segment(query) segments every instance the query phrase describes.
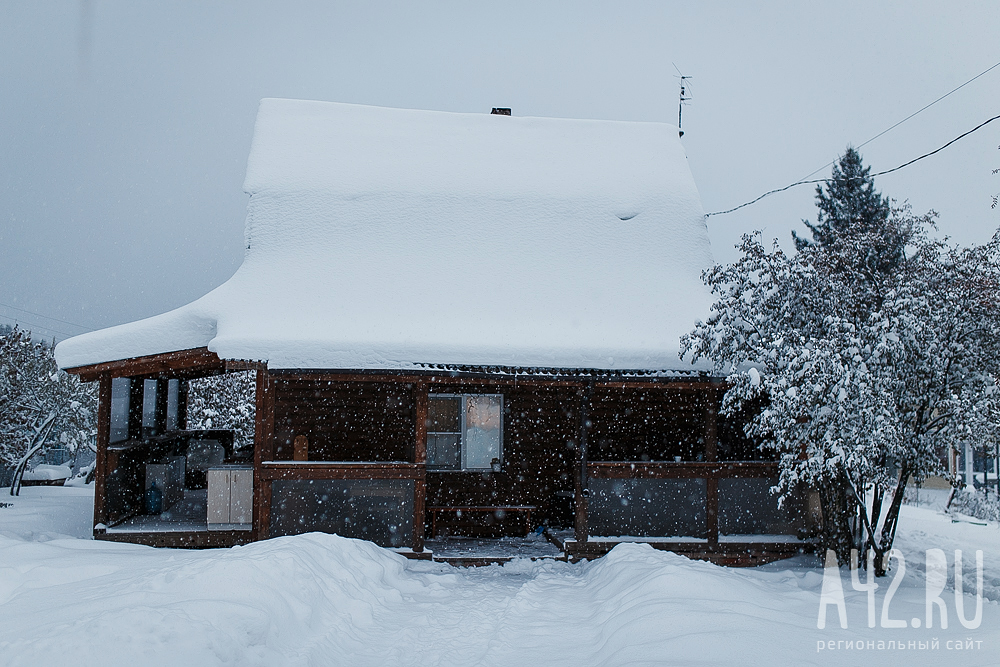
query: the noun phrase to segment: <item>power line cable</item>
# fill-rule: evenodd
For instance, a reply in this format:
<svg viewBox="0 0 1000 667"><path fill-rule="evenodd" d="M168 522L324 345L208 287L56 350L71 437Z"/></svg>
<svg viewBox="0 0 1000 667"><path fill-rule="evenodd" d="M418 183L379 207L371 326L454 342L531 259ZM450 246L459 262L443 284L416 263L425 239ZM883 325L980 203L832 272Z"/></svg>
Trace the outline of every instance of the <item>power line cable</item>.
<svg viewBox="0 0 1000 667"><path fill-rule="evenodd" d="M953 94L994 69L1000 66L1000 61L948 92L906 117L862 143L854 148L859 149L875 140L909 120ZM804 180L825 169L833 165L835 161L831 161L798 180Z"/></svg>
<svg viewBox="0 0 1000 667"><path fill-rule="evenodd" d="M1000 119L1000 114L981 123L975 127L954 138L936 149L911 160L896 167L870 175L871 178L894 172L935 154L994 121ZM772 194L782 192L799 185L808 184L814 184L827 182L831 179L814 179L812 180L801 180L781 188L769 191L748 202L727 210L708 213L704 217L727 214L751 205ZM847 181L853 179L841 179Z"/></svg>
<svg viewBox="0 0 1000 667"><path fill-rule="evenodd" d="M84 329L91 332L93 329L89 327L61 319L48 316L4 303L0 303L0 306L46 319L49 320L66 324Z"/></svg>
<svg viewBox="0 0 1000 667"><path fill-rule="evenodd" d="M69 337L79 335L67 332L40 325L31 326L30 323L25 323L15 318L4 315L0 315L1 318L11 321L16 325L28 324L27 330L32 331L38 329L52 333L57 333Z"/></svg>

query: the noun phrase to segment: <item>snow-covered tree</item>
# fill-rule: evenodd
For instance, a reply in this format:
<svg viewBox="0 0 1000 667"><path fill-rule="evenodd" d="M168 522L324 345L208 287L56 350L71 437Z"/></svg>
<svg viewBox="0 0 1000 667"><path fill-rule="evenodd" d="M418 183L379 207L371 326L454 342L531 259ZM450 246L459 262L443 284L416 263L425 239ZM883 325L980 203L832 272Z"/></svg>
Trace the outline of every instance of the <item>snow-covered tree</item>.
<svg viewBox="0 0 1000 667"><path fill-rule="evenodd" d="M53 356L54 345L33 340L30 334L15 327L0 336L0 462L21 469L30 457L48 447L59 445L74 453L82 446L89 446L96 436L96 391L93 386L80 383L78 379L58 369Z"/></svg>
<svg viewBox="0 0 1000 667"><path fill-rule="evenodd" d="M853 147L849 147L833 166L831 178L816 188L817 211L817 224L802 220L812 233L812 241L799 237L793 230L792 235L798 251L813 245L826 246L833 244L844 234L877 231L883 228L890 214L890 206L888 200L875 190L874 181L870 174L870 167L865 167L860 154ZM898 245L900 239L892 239L882 235L881 240L896 243L894 248L874 248L871 256L894 264L900 260L903 248Z"/></svg>
<svg viewBox="0 0 1000 667"><path fill-rule="evenodd" d="M891 548L906 482L941 473L946 447L970 437L981 437L997 425L989 422L1000 404L995 378L1000 377L1000 236L985 245L962 250L928 238L932 216L916 218L905 209L892 210L882 229L858 227L842 230L831 243L807 245L790 258L776 245L766 249L758 234L743 237L739 262L707 270L703 277L717 297L712 316L681 340L684 353L709 360L731 380L722 409L732 414L750 405L764 405L748 423L747 432L778 457L780 467L779 493L786 494L802 484L818 489L824 513L824 541L846 563L852 548L873 549L878 557ZM870 249L886 243L886 238L902 238L906 249L895 271L863 272L873 266Z"/></svg>
<svg viewBox="0 0 1000 667"><path fill-rule="evenodd" d="M255 374L252 370L224 374L191 381L189 387L187 420L189 429L228 429L234 431L234 448L253 447L255 410Z"/></svg>

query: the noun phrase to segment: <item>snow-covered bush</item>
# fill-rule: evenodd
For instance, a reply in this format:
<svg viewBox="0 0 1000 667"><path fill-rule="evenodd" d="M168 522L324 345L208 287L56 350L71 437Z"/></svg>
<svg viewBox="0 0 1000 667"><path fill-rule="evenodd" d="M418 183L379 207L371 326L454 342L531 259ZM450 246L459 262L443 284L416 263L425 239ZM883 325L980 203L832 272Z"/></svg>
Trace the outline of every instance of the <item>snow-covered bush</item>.
<svg viewBox="0 0 1000 667"><path fill-rule="evenodd" d="M758 234L744 236L736 264L708 269L703 277L717 297L711 317L682 339L683 353L713 361L717 373L729 375L730 387L724 398L723 411L732 414L751 404L765 405L747 425L747 434L778 455L781 494L803 483L817 488L824 508L824 542L846 562L851 548L872 548L878 556L891 548L905 485L911 477L920 483L929 474L941 474L946 447L970 439L995 441L1000 397L996 380L1000 375L1000 235L984 246L962 249L928 238L933 216L914 217L904 208L893 210L882 229L845 229L827 244L806 246L790 258L776 244L766 249ZM893 239L905 253L890 272L873 249L891 246ZM865 490L874 498L867 507Z"/></svg>
<svg viewBox="0 0 1000 667"><path fill-rule="evenodd" d="M54 360L52 344L33 340L29 333L14 327L0 333L0 463L13 468L32 453L57 445L74 454L80 447L91 445L96 437L96 390L92 385L82 384L76 377L59 370Z"/></svg>
<svg viewBox="0 0 1000 667"><path fill-rule="evenodd" d="M1000 521L1000 498L995 494L989 494L981 490L968 487L956 490L949 505L949 510L984 520Z"/></svg>
<svg viewBox="0 0 1000 667"><path fill-rule="evenodd" d="M255 411L255 371L242 371L193 380L189 384L188 407L187 420L189 429L225 429L235 431L234 448L239 449L253 446Z"/></svg>

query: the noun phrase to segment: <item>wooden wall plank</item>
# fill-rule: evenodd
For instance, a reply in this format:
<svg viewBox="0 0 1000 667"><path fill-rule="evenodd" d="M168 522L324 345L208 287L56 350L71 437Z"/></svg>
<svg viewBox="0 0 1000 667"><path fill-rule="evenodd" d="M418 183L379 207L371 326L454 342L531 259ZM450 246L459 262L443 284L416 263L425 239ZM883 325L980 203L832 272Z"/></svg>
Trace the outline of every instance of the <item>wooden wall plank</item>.
<svg viewBox="0 0 1000 667"><path fill-rule="evenodd" d="M706 392L703 398L704 402L705 442L705 460L708 462L714 462L718 460L718 432L717 423L718 413L720 406L716 390Z"/></svg>
<svg viewBox="0 0 1000 667"><path fill-rule="evenodd" d="M303 434L309 439L310 458L314 460L348 461L383 460L413 460L416 437L415 399L412 385L322 381L311 381L275 375L273 382L275 389L275 460L292 459L294 438Z"/></svg>

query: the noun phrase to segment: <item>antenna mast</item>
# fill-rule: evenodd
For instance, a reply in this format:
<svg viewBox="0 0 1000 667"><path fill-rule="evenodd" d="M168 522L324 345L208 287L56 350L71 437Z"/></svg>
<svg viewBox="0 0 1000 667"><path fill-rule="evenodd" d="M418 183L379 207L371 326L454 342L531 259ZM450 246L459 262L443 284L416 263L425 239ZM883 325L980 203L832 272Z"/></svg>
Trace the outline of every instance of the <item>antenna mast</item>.
<svg viewBox="0 0 1000 667"><path fill-rule="evenodd" d="M680 89L678 111L678 122L679 136L684 137L684 132L681 128L682 124L682 110L685 102L690 101L691 97L687 95L687 80L694 78L691 76L686 76L682 74L675 64L673 64L678 73L678 77L680 81Z"/></svg>

